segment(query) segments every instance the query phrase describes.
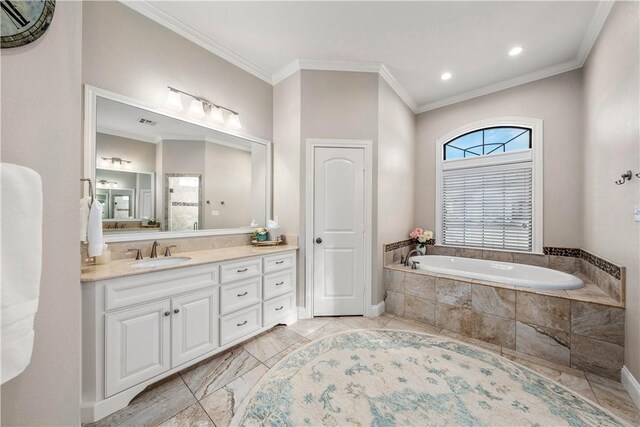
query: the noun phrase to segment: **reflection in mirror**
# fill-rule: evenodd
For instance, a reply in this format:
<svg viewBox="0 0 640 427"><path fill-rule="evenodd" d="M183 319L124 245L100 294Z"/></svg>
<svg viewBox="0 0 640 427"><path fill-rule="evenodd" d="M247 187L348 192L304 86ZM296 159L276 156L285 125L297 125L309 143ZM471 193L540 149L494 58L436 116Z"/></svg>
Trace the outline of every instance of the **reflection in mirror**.
<svg viewBox="0 0 640 427"><path fill-rule="evenodd" d="M234 229L265 225L268 212L268 148L266 144L218 131L98 96L96 100L96 196L103 204L103 228L104 232L187 231L207 229Z"/></svg>

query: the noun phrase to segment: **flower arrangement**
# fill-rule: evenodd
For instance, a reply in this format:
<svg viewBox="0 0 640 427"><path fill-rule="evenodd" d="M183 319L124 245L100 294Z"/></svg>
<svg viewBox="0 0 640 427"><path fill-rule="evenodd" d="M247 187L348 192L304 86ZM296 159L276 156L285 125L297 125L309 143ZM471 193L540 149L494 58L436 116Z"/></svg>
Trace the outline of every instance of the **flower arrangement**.
<svg viewBox="0 0 640 427"><path fill-rule="evenodd" d="M265 228L256 228L254 232L255 239L258 241L266 241L267 239L267 229Z"/></svg>
<svg viewBox="0 0 640 427"><path fill-rule="evenodd" d="M433 238L433 232L429 230L425 230L418 227L413 230L409 235L415 242L419 248L424 248L427 241Z"/></svg>

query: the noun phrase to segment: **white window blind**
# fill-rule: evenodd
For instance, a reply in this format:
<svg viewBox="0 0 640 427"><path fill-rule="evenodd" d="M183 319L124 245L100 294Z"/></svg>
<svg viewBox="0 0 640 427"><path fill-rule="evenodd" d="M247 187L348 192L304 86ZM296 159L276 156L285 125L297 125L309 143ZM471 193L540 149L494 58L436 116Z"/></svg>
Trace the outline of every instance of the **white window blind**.
<svg viewBox="0 0 640 427"><path fill-rule="evenodd" d="M533 211L532 166L531 162L513 164L452 170L444 171L442 175L442 241L444 245L461 246L529 252L533 252L533 237L532 233Z"/></svg>

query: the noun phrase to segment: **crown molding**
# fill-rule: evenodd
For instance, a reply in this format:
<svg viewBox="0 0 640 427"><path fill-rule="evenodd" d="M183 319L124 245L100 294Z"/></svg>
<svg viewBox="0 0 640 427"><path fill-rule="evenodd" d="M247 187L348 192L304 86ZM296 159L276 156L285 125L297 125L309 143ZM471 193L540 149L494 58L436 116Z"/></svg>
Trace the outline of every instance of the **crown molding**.
<svg viewBox="0 0 640 427"><path fill-rule="evenodd" d="M338 61L324 60L298 59L286 65L274 74L273 84L276 85L296 72L302 70L336 71L351 72L376 73L387 82L392 89L413 112L417 113L417 104L405 89L395 78L385 65L381 63L356 61Z"/></svg>
<svg viewBox="0 0 640 427"><path fill-rule="evenodd" d="M580 68L582 65L576 60L572 60L509 80L480 88L447 98L440 100L424 104L418 107L416 111L417 114L432 110L457 103L503 90L542 79Z"/></svg>
<svg viewBox="0 0 640 427"><path fill-rule="evenodd" d="M190 27L186 24L152 5L147 0L118 0L123 4L207 50L251 74L272 85L276 85L297 71L308 70L361 72L378 73L413 112L417 114L460 102L545 78L582 67L589 55L615 2L611 1L599 0L575 59L505 81L436 101L418 105L413 98L397 80L383 63L356 61L341 61L302 59L296 59L272 74Z"/></svg>
<svg viewBox="0 0 640 427"><path fill-rule="evenodd" d="M584 65L603 27L614 4L614 1L606 1L600 0L597 5L591 20L578 51L576 59L580 64L580 66Z"/></svg>
<svg viewBox="0 0 640 427"><path fill-rule="evenodd" d="M143 0L120 0L121 3L170 30L184 37L190 41L229 62L243 70L253 75L272 85L272 75L268 72L260 67L206 36L174 17L159 9L148 2Z"/></svg>

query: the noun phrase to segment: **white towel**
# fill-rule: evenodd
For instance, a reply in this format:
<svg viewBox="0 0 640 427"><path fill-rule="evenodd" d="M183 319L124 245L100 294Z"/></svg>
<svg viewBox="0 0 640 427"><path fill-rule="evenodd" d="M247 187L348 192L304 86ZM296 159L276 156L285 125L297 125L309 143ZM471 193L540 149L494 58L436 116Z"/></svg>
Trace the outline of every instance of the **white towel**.
<svg viewBox="0 0 640 427"><path fill-rule="evenodd" d="M102 204L95 198L89 212L87 233L88 245L88 256L93 257L98 256L102 254L103 248L102 223Z"/></svg>
<svg viewBox="0 0 640 427"><path fill-rule="evenodd" d="M87 234L89 217L91 201L91 197L85 197L80 200L80 241L86 244L87 240Z"/></svg>
<svg viewBox="0 0 640 427"><path fill-rule="evenodd" d="M1 382L4 383L20 374L29 364L32 352L34 335L33 325L36 312L38 308L42 258L42 226L43 210L41 177L36 172L28 168L6 163L0 163L0 228L1 294Z"/></svg>

